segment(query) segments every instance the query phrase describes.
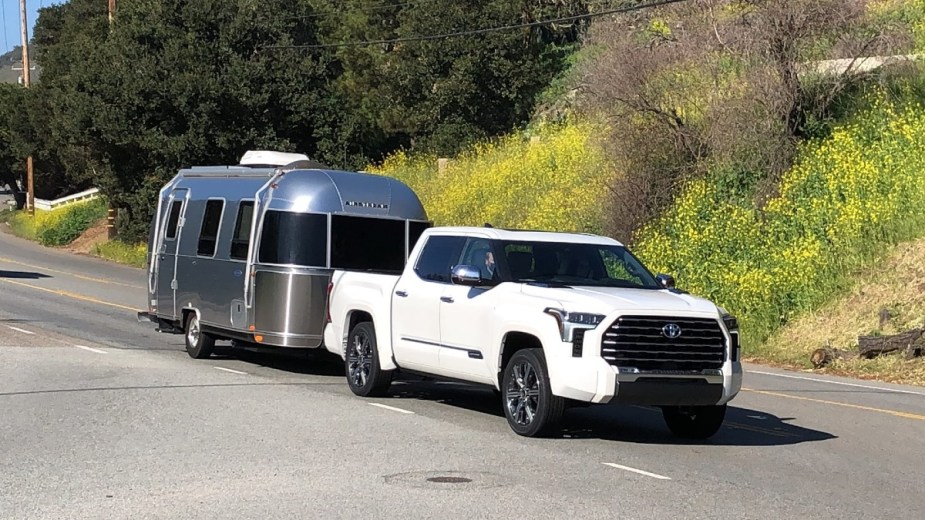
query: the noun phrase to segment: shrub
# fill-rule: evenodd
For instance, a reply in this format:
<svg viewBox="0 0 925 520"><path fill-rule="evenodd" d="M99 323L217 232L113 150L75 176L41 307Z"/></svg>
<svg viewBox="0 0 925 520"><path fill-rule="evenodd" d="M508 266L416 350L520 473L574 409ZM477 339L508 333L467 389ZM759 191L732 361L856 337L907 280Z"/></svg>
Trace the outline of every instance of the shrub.
<svg viewBox="0 0 925 520"><path fill-rule="evenodd" d="M782 178L778 195L770 200L763 211L740 199L730 199L720 186L708 178L689 182L664 216L639 230L636 251L653 269L676 274L682 287L715 301L740 316L746 347L756 345L795 314L814 308L845 287L852 271L876 260L889 244L925 234L925 113L919 104L898 105L878 97L872 100L870 108L836 129L827 137L802 144L796 163Z"/></svg>
<svg viewBox="0 0 925 520"><path fill-rule="evenodd" d="M36 210L34 217L24 210L15 212L8 220L11 229L14 234L22 238L37 241L47 246L62 246L68 244L77 238L98 220L106 216L107 210L107 205L105 201L99 199L88 202L79 203L59 209L51 211Z"/></svg>
<svg viewBox="0 0 925 520"><path fill-rule="evenodd" d="M136 267L145 267L146 263L147 246L145 243L135 244L126 243L118 240L115 240L96 245L94 249L94 254L102 258L119 263Z"/></svg>
<svg viewBox="0 0 925 520"><path fill-rule="evenodd" d="M62 246L71 243L96 222L107 215L107 203L100 198L89 202L76 204L54 211L45 213L41 221L36 222L35 236L40 243L47 246Z"/></svg>
<svg viewBox="0 0 925 520"><path fill-rule="evenodd" d="M387 158L381 166L370 168L374 172L398 178L413 188L422 200L430 218L438 225L482 225L486 222L498 227L600 232L603 219L602 191L609 169L593 138L599 128L587 122L571 122L566 124L544 125L533 131L524 131L496 140L476 144L451 161L444 171L438 171L437 157L430 155L411 155L401 152Z"/></svg>

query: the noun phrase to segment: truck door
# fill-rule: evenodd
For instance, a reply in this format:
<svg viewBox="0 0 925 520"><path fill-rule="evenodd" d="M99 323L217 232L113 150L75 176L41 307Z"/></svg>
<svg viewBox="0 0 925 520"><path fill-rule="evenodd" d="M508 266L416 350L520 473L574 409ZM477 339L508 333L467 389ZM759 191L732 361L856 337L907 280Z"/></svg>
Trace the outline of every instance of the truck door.
<svg viewBox="0 0 925 520"><path fill-rule="evenodd" d="M176 277L178 257L178 247L184 225L184 220L189 194L189 189L174 189L169 196L162 218L163 226L158 238L157 265L154 275L157 279L157 314L163 317L177 318L176 300L177 282Z"/></svg>
<svg viewBox="0 0 925 520"><path fill-rule="evenodd" d="M493 383L493 374L497 361L497 342L492 325L495 321L496 292L487 287L471 287L456 285L447 285L441 298L440 309L440 332L442 348L439 353L439 365L443 374L464 379ZM473 237L468 239L459 264L472 266L480 269L483 278L492 280L492 274L486 264L486 258L489 253L497 257L489 240L477 237Z"/></svg>
<svg viewBox="0 0 925 520"><path fill-rule="evenodd" d="M428 370L437 368L440 348L440 307L441 299L450 281L450 269L457 260L465 242L465 237L457 237L433 235L427 240L414 267L399 279L392 297L393 335L393 350L397 364L403 368Z"/></svg>

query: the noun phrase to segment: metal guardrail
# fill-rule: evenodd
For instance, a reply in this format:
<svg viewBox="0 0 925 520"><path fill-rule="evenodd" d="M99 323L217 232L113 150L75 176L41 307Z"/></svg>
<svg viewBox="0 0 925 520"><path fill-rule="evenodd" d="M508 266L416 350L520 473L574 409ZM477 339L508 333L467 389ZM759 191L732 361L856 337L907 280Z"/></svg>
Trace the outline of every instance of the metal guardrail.
<svg viewBox="0 0 925 520"><path fill-rule="evenodd" d="M49 200L40 199L36 198L34 202L36 209L48 211L64 206L78 202L86 201L98 198L100 190L94 187L93 189L87 190L65 197L49 201Z"/></svg>

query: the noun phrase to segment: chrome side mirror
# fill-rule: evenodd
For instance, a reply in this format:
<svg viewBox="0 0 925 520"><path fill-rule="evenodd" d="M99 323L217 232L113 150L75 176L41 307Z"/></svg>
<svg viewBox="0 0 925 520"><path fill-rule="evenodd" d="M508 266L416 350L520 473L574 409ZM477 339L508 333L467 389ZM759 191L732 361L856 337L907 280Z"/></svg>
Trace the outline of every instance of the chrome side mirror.
<svg viewBox="0 0 925 520"><path fill-rule="evenodd" d="M674 278L670 275L666 274L658 274L656 277L657 284L664 289L671 289L675 288L675 282Z"/></svg>
<svg viewBox="0 0 925 520"><path fill-rule="evenodd" d="M454 285L470 286L474 287L482 285L483 283L479 269L470 265L457 265L452 269L451 280Z"/></svg>

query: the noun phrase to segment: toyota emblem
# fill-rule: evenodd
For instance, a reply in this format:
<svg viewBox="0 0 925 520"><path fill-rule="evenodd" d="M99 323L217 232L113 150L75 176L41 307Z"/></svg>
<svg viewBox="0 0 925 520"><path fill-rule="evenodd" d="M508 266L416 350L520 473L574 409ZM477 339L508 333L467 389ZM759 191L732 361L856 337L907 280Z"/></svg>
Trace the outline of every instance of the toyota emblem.
<svg viewBox="0 0 925 520"><path fill-rule="evenodd" d="M663 335L670 339L675 339L681 336L682 331L679 325L675 323L670 323L665 325L662 329Z"/></svg>

